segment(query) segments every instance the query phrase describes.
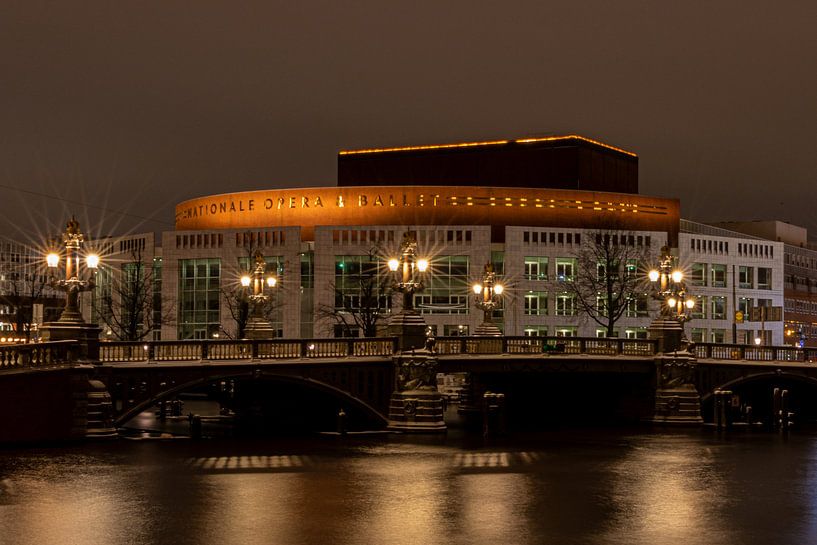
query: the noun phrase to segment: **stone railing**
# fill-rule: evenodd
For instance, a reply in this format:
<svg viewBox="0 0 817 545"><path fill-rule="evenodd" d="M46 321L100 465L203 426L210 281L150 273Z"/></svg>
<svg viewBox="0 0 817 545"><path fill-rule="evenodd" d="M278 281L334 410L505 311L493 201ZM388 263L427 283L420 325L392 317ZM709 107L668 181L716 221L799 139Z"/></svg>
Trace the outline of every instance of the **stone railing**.
<svg viewBox="0 0 817 545"><path fill-rule="evenodd" d="M799 348L784 346L763 346L705 343L697 343L694 349L695 356L699 359L730 360L761 361L774 361L817 362L817 348Z"/></svg>
<svg viewBox="0 0 817 545"><path fill-rule="evenodd" d="M464 336L460 337L437 337L436 342L436 350L441 355L472 354L532 354L551 353L601 355L653 356L656 352L656 341L643 339L580 338L576 337L483 337Z"/></svg>
<svg viewBox="0 0 817 545"><path fill-rule="evenodd" d="M76 341L58 341L52 342L4 345L0 345L0 371L7 370L43 368L71 365L77 361L79 353Z"/></svg>
<svg viewBox="0 0 817 545"><path fill-rule="evenodd" d="M397 352L397 339L392 337L385 338L228 340L147 341L141 342L106 341L100 342L100 363L125 363L179 361L203 361L280 360L330 358L390 357ZM572 337L491 337L457 336L436 338L435 349L440 356L508 354L537 354L653 357L656 353L657 341L646 339L588 338ZM49 367L76 364L80 351L76 341L55 342L8 345L0 345L0 370ZM807 348L699 343L694 345L693 351L697 359L769 362L817 362L817 348Z"/></svg>
<svg viewBox="0 0 817 545"><path fill-rule="evenodd" d="M100 343L100 359L102 363L185 361L234 361L260 359L282 359L350 357L375 357L392 356L397 349L395 337L381 338L315 339L227 340L146 341L140 342L105 341Z"/></svg>

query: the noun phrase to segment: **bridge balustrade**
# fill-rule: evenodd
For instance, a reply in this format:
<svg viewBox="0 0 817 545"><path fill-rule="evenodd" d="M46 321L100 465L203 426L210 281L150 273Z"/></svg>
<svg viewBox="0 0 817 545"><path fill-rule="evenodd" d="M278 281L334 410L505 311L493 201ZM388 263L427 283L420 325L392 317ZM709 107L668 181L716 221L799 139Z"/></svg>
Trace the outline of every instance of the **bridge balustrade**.
<svg viewBox="0 0 817 545"><path fill-rule="evenodd" d="M65 365L70 365L76 361L77 347L75 341L57 341L53 342L5 345L0 345L0 370L9 370L31 368L41 368Z"/></svg>
<svg viewBox="0 0 817 545"><path fill-rule="evenodd" d="M789 361L812 362L817 361L817 349L811 348L802 349L788 346L781 347L745 345L728 345L709 343L697 343L694 352L697 358L704 359L759 361Z"/></svg>
<svg viewBox="0 0 817 545"><path fill-rule="evenodd" d="M351 357L388 357L393 355L397 349L396 339L392 337L384 338L318 339L225 340L145 341L141 342L108 341L100 343L100 361L105 363L124 362L225 360L229 361L257 359L282 359Z"/></svg>
<svg viewBox="0 0 817 545"><path fill-rule="evenodd" d="M645 339L590 338L568 337L491 337L458 336L454 337L437 337L436 342L436 351L442 355L471 354L537 354L545 352L557 352L567 354L612 355L651 356L656 353L656 341Z"/></svg>
<svg viewBox="0 0 817 545"><path fill-rule="evenodd" d="M201 340L132 342L108 341L100 343L100 360L105 363L121 362L227 360L371 357L391 357L397 350L397 340L392 337L377 338L236 340ZM545 354L554 353L571 355L628 356L650 357L656 354L657 341L648 339L590 338L570 337L494 337L457 336L436 338L436 350L439 355ZM699 343L693 346L696 358L718 360L817 362L817 348L805 348ZM65 361L68 356L63 354L73 342L65 341L59 343L44 343L0 347L0 369L29 364L23 362Z"/></svg>
<svg viewBox="0 0 817 545"><path fill-rule="evenodd" d="M303 351L303 342L299 340L290 340L286 341L282 340L256 341L257 353L256 357L260 359L294 359L302 357Z"/></svg>
<svg viewBox="0 0 817 545"><path fill-rule="evenodd" d="M142 362L149 361L150 357L150 345L142 342L104 342L100 344L100 362Z"/></svg>

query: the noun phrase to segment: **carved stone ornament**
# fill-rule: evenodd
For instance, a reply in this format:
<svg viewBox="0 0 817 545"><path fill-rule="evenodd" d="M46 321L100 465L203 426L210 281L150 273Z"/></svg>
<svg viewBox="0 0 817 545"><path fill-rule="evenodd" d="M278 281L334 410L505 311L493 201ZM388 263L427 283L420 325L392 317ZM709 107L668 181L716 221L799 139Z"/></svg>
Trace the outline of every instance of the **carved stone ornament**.
<svg viewBox="0 0 817 545"><path fill-rule="evenodd" d="M695 360L683 359L670 359L662 361L659 365L660 388L676 388L693 383L696 364Z"/></svg>
<svg viewBox="0 0 817 545"><path fill-rule="evenodd" d="M400 391L411 390L436 390L436 376L437 364L436 360L429 358L409 358L401 361L398 376L398 386Z"/></svg>

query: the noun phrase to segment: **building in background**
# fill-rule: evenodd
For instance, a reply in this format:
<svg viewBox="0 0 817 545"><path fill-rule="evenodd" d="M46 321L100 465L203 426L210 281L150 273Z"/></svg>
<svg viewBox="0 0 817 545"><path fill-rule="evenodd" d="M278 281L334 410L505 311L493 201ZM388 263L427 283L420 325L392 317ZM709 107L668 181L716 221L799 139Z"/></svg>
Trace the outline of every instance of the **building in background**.
<svg viewBox="0 0 817 545"><path fill-rule="evenodd" d="M783 345L785 340L783 322L784 292L783 242L775 242L714 226L680 220L679 251L682 265L687 272L687 284L698 301L687 331L692 341L701 342L753 344L759 342L765 345Z"/></svg>
<svg viewBox="0 0 817 545"><path fill-rule="evenodd" d="M805 228L779 221L754 221L750 222L728 222L715 224L725 228L749 234L762 240L775 241L783 247L783 272L785 335L785 344L813 347L817 345L817 248L808 242L808 234Z"/></svg>
<svg viewBox="0 0 817 545"><path fill-rule="evenodd" d="M16 340L21 339L37 339L39 327L42 323L58 319L64 305L64 295L51 288L49 275L42 249L35 246L7 239L0 239L0 339Z"/></svg>

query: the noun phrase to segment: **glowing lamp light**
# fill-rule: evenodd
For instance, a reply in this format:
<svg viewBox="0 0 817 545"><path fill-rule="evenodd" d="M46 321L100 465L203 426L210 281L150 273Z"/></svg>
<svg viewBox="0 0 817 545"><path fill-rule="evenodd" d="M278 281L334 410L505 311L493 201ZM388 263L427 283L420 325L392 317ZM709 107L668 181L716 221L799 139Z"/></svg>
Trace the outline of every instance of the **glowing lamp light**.
<svg viewBox="0 0 817 545"><path fill-rule="evenodd" d="M397 271L397 270L399 266L399 262L398 260L393 258L388 261L388 266L391 271Z"/></svg>
<svg viewBox="0 0 817 545"><path fill-rule="evenodd" d="M676 270L672 272L671 277L674 283L680 283L683 279L683 274L680 270Z"/></svg>
<svg viewBox="0 0 817 545"><path fill-rule="evenodd" d="M268 277L267 280L267 285L271 288L276 286L277 281L275 277Z"/></svg>
<svg viewBox="0 0 817 545"><path fill-rule="evenodd" d="M754 340L755 345L760 345L762 341L760 337L755 337Z"/></svg>
<svg viewBox="0 0 817 545"><path fill-rule="evenodd" d="M48 267L54 268L58 266L60 258L58 254L53 252L47 255L46 259Z"/></svg>
<svg viewBox="0 0 817 545"><path fill-rule="evenodd" d="M100 260L99 256L96 254L88 254L85 259L87 267L93 269L98 268Z"/></svg>
<svg viewBox="0 0 817 545"><path fill-rule="evenodd" d="M669 297L671 298L667 299L667 305L671 308L672 308L676 307L677 303L677 301L675 298Z"/></svg>
<svg viewBox="0 0 817 545"><path fill-rule="evenodd" d="M659 278L659 272L656 270L650 270L648 274L649 280L652 282L657 282Z"/></svg>
<svg viewBox="0 0 817 545"><path fill-rule="evenodd" d="M498 284L494 286L494 292L495 294L500 295L503 293L504 289L504 287L500 284Z"/></svg>
<svg viewBox="0 0 817 545"><path fill-rule="evenodd" d="M691 298L689 299L687 299L685 303L687 308L689 309L693 309L695 306L695 300Z"/></svg>
<svg viewBox="0 0 817 545"><path fill-rule="evenodd" d="M240 281L242 286L245 287L249 287L251 282L251 279L249 275L245 275L241 277Z"/></svg>
<svg viewBox="0 0 817 545"><path fill-rule="evenodd" d="M420 259L417 263L418 270L421 272L425 272L428 268L429 263L428 260L424 259Z"/></svg>
<svg viewBox="0 0 817 545"><path fill-rule="evenodd" d="M478 284L474 284L472 287L474 293L476 294L480 294L482 291L482 285Z"/></svg>

